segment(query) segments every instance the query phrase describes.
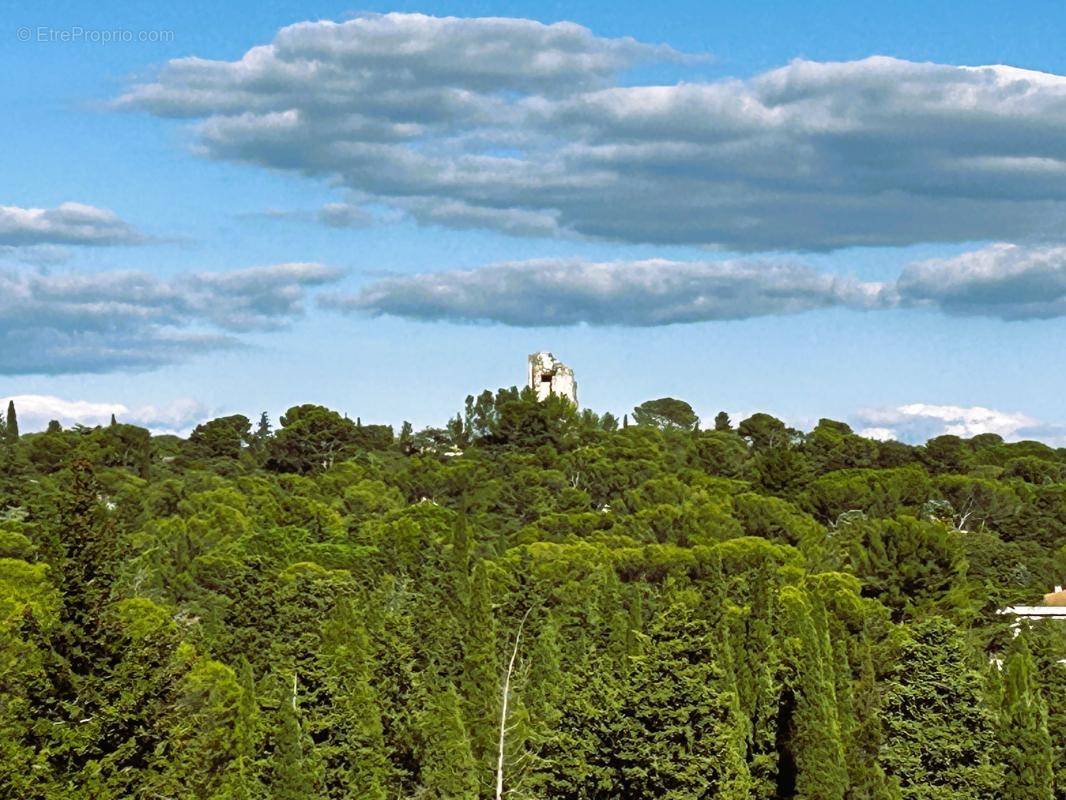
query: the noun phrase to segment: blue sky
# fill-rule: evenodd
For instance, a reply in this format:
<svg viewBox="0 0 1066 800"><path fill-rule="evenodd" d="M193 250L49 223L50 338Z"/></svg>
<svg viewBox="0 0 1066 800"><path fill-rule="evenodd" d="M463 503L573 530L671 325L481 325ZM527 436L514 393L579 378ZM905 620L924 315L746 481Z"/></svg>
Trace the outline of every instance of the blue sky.
<svg viewBox="0 0 1066 800"><path fill-rule="evenodd" d="M576 3L190 4L133 7L117 3L4 4L0 94L8 113L0 117L0 293L0 395L24 398L24 419L92 420L112 410L157 428L185 429L205 414L279 412L297 402L320 402L370 421L440 424L471 392L521 381L527 352L548 348L575 369L584 405L620 413L653 396L687 398L700 413L770 411L802 426L828 415L883 435L914 439L945 430L1063 439L1065 377L1056 368L1066 323L1066 192L1059 188L1066 159L1066 11L1060 4L926 3ZM239 65L250 48L275 43L267 63ZM463 18L445 25L420 17L374 17L389 12ZM588 30L547 28L525 21L576 23ZM320 20L350 23L337 27L287 25ZM959 70L980 65L1007 65L1018 70ZM84 41L106 34L134 41Z"/></svg>

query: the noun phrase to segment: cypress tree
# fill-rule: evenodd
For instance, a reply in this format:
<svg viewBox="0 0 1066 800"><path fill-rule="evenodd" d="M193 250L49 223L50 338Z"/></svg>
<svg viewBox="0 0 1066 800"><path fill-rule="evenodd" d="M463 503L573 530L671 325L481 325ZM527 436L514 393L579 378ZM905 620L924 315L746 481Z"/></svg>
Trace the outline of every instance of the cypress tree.
<svg viewBox="0 0 1066 800"><path fill-rule="evenodd" d="M805 800L842 800L849 785L836 698L832 649L821 604L813 605L804 592L796 587L786 586L781 590L780 599L786 633L785 649L789 669L786 685L789 699L786 751L792 764L779 778L779 787L792 788L796 797Z"/></svg>
<svg viewBox="0 0 1066 800"><path fill-rule="evenodd" d="M342 786L343 796L365 800L385 800L389 774L389 765L385 748L379 700L373 686L370 665L371 652L365 628L357 624L350 632L349 641L335 650L331 659L330 680L336 684L333 689L336 712L333 727L339 740L342 775L335 782Z"/></svg>
<svg viewBox="0 0 1066 800"><path fill-rule="evenodd" d="M535 779L538 797L615 797L625 795L618 772L619 766L615 751L625 731L625 706L628 681L624 679L618 660L625 652L625 631L618 632L612 624L618 617L610 611L620 603L617 576L611 567L590 567L591 573L573 590L565 616L556 619L561 625L566 621L565 633L554 638L559 651L559 686L556 694L558 714L550 735L540 738ZM549 681L548 672L540 680ZM534 695L530 701L535 705L538 701Z"/></svg>
<svg viewBox="0 0 1066 800"><path fill-rule="evenodd" d="M1066 631L1060 623L1048 621L1032 624L1026 631L1027 645L1031 651L1040 681L1041 694L1045 701L1048 712L1048 728L1052 735L1055 795L1056 800L1066 800L1066 737L1060 733L1066 730L1066 672L1062 659L1066 658Z"/></svg>
<svg viewBox="0 0 1066 800"><path fill-rule="evenodd" d="M426 624L422 634L421 648L428 659L444 668L448 678L459 682L464 665L464 649L469 636L471 593L471 545L466 514L460 511L450 531L450 546L444 551L436 573L430 576L431 584L427 599Z"/></svg>
<svg viewBox="0 0 1066 800"><path fill-rule="evenodd" d="M236 757L225 786L226 796L238 800L255 800L259 793L258 771L259 765L256 758L259 749L260 737L260 720L254 678L251 666L247 658L242 655L238 660L237 676L241 692L234 734Z"/></svg>
<svg viewBox="0 0 1066 800"><path fill-rule="evenodd" d="M1003 800L1053 800L1053 763L1052 744L1048 729L1046 705L1036 681L1034 661L1024 633L1019 633L1012 642L1004 666L1002 705L1000 715L1000 737L1006 771L1002 795Z"/></svg>
<svg viewBox="0 0 1066 800"><path fill-rule="evenodd" d="M397 442L401 452L406 455L412 455L415 451L413 433L413 425L407 420L403 421Z"/></svg>
<svg viewBox="0 0 1066 800"><path fill-rule="evenodd" d="M98 499L100 488L91 465L88 461L78 460L72 464L70 485L61 503L59 533L61 549L60 588L64 598L61 618L64 623L64 638L71 665L77 673L87 675L104 664L103 643L98 631L101 613L109 597L113 573L119 562L117 551L117 534L110 518L106 516Z"/></svg>
<svg viewBox="0 0 1066 800"><path fill-rule="evenodd" d="M547 618L535 640L530 657L530 673L524 692L524 703L529 713L535 739L551 736L558 722L563 696L563 676L559 640L560 634L558 619L552 615Z"/></svg>
<svg viewBox="0 0 1066 800"><path fill-rule="evenodd" d="M423 709L418 721L420 776L419 796L432 800L476 800L478 793L477 767L462 717L459 696L453 684L433 676L424 690Z"/></svg>
<svg viewBox="0 0 1066 800"><path fill-rule="evenodd" d="M650 625L643 655L634 661L626 687L622 739L618 747L620 795L651 798L674 797L714 797L723 800L747 800L752 788L745 758L744 731L734 677L729 662L728 633L720 626L716 627L685 604L676 603L663 608Z"/></svg>
<svg viewBox="0 0 1066 800"><path fill-rule="evenodd" d="M484 562L479 562L473 569L470 592L470 601L464 640L464 656L462 682L462 707L473 754L478 766L478 774L487 786L493 776L497 743L501 666L498 662L496 648L496 630L492 609L487 575Z"/></svg>
<svg viewBox="0 0 1066 800"><path fill-rule="evenodd" d="M452 532L452 543L448 565L449 595L450 611L458 622L465 621L471 600L470 560L471 546L467 516L465 512L460 512L457 516Z"/></svg>
<svg viewBox="0 0 1066 800"><path fill-rule="evenodd" d="M254 431L251 435L249 444L251 452L255 455L260 462L265 458L267 447L271 437L271 424L268 414L264 411L261 415Z"/></svg>
<svg viewBox="0 0 1066 800"><path fill-rule="evenodd" d="M881 695L868 638L864 634L859 646L859 675L852 692L852 707L854 715L854 727L851 733L847 754L852 783L849 793L849 800L897 800L900 796L899 787L888 780L878 759L883 743L883 733L881 719Z"/></svg>
<svg viewBox="0 0 1066 800"><path fill-rule="evenodd" d="M734 671L742 717L747 725L746 737L748 766L752 779L754 797L771 797L776 789L778 756L776 748L781 686L781 657L773 629L776 593L767 567L763 565L755 573L751 581L750 604L733 621L733 651ZM720 563L714 572L719 586L723 582Z"/></svg>
<svg viewBox="0 0 1066 800"><path fill-rule="evenodd" d="M559 621L551 614L545 621L531 648L528 678L523 688L522 698L528 721L526 733L528 766L512 785L519 795L538 797L545 796L544 786L551 751L559 746L559 724L562 714L564 679L559 641Z"/></svg>
<svg viewBox="0 0 1066 800"><path fill-rule="evenodd" d="M279 704L274 749L270 762L272 776L270 797L274 800L304 800L317 796L314 775L307 749L309 745L299 720L294 697L290 696L284 698Z"/></svg>
<svg viewBox="0 0 1066 800"><path fill-rule="evenodd" d="M19 430L16 410L15 405L13 400L9 400L6 416L5 429L4 428L5 441L9 444L13 444L17 442L19 438Z"/></svg>
<svg viewBox="0 0 1066 800"><path fill-rule="evenodd" d="M889 778L898 781L903 800L998 800L1003 773L996 761L996 740L994 719L984 700L984 681L981 674L969 665L962 635L951 622L942 618L934 618L914 625L885 684L883 714L885 738L882 760Z"/></svg>

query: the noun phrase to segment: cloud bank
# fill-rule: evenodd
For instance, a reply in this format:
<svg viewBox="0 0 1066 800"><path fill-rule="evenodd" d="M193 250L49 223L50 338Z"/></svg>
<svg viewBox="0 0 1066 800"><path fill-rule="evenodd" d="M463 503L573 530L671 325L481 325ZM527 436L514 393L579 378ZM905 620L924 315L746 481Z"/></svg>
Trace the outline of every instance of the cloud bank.
<svg viewBox="0 0 1066 800"><path fill-rule="evenodd" d="M907 266L897 283L902 301L918 305L931 305L951 315L996 317L1006 320L1049 319L1066 315L1066 246L1022 247L1010 244L997 244L952 258L930 260Z"/></svg>
<svg viewBox="0 0 1066 800"><path fill-rule="evenodd" d="M241 340L234 334L280 329L303 313L308 289L339 280L340 272L319 264L290 263L225 272L200 272L164 279L142 272L123 272L51 274L24 270L0 271L0 374L55 374L149 369L179 362L203 352L240 346Z"/></svg>
<svg viewBox="0 0 1066 800"><path fill-rule="evenodd" d="M355 296L325 295L319 299L324 306L344 311L358 311L424 320L485 321L520 326L592 324L596 325L649 326L794 313L835 306L865 309L879 306L883 286L818 273L802 265L737 261L689 262L654 260L599 263L574 260L538 260L494 265L480 269L390 278L375 282Z"/></svg>
<svg viewBox="0 0 1066 800"><path fill-rule="evenodd" d="M251 49L235 62L185 58L168 61L153 80L134 85L114 101L114 107L191 121L202 154L335 181L361 200L392 206L427 224L495 229L518 235L598 237L615 241L715 245L740 250L828 250L840 247L999 239L1018 240L1052 236L1066 223L1066 77L999 65L974 67L912 62L880 56L838 64L799 60L754 77L667 85L623 85L625 71L640 62L684 58L670 48L597 35L571 22L546 25L529 20L436 18L417 14L363 16L343 23L306 22L280 29L272 42Z"/></svg>
<svg viewBox="0 0 1066 800"><path fill-rule="evenodd" d="M97 246L138 244L145 241L146 237L112 211L80 203L66 202L52 209L0 206L0 247L7 248L29 247L45 245L72 245Z"/></svg>
<svg viewBox="0 0 1066 800"><path fill-rule="evenodd" d="M49 395L17 395L0 398L0 406L6 407L9 400L15 403L22 433L44 430L50 421L57 420L65 427L77 425L95 426L108 424L113 414L121 422L142 426L157 434L171 433L185 436L196 424L210 417L210 409L198 401L188 398L179 399L163 405L146 405L132 408L122 403L71 400Z"/></svg>
<svg viewBox="0 0 1066 800"><path fill-rule="evenodd" d="M905 308L929 309L950 315L982 316L1010 320L1043 319L1066 316L1066 246L1030 247L996 244L951 258L925 261L907 266L894 283L868 282L813 269L795 262L760 259L713 261L678 261L662 260L595 262L578 259L548 259L500 263L476 269L435 272L387 278L370 283L355 294L322 294L320 304L336 310L430 321L491 322L514 326L561 326L582 324L638 327L738 319L840 308L869 311Z"/></svg>
<svg viewBox="0 0 1066 800"><path fill-rule="evenodd" d="M939 435L954 435L967 438L986 433L998 434L1008 441L1031 439L1044 441L1054 446L1066 445L1066 430L1060 426L1047 425L1023 413L1009 412L978 406L962 406L913 403L895 407L862 409L855 416L859 435L882 440L894 439L914 443L921 443Z"/></svg>

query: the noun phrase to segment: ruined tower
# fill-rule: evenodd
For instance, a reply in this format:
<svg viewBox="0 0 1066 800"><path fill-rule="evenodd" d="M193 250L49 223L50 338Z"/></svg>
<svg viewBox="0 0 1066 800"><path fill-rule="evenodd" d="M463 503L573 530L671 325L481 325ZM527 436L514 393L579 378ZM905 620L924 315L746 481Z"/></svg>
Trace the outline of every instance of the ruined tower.
<svg viewBox="0 0 1066 800"><path fill-rule="evenodd" d="M528 359L528 385L536 392L538 400L543 400L552 395L564 397L577 406L577 386L572 369L556 359L551 352L538 352L530 355Z"/></svg>

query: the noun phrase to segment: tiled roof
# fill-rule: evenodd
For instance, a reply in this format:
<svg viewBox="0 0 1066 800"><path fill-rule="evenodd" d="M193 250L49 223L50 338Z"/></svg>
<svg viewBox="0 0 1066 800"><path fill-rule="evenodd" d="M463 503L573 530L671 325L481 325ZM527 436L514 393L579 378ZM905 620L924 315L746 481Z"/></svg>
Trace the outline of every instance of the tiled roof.
<svg viewBox="0 0 1066 800"><path fill-rule="evenodd" d="M1057 606L1066 607L1066 591L1059 591L1046 594L1044 597L1044 605L1049 606Z"/></svg>

